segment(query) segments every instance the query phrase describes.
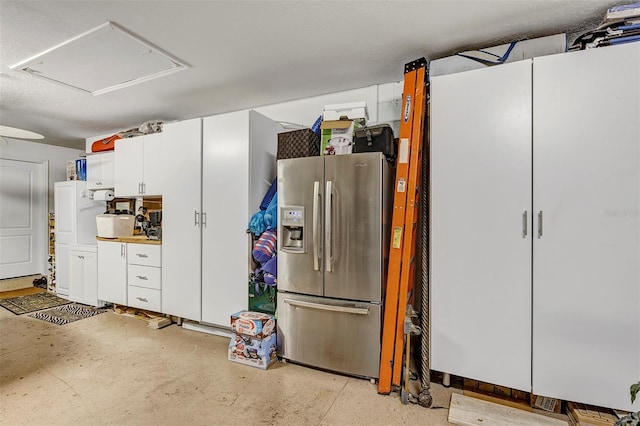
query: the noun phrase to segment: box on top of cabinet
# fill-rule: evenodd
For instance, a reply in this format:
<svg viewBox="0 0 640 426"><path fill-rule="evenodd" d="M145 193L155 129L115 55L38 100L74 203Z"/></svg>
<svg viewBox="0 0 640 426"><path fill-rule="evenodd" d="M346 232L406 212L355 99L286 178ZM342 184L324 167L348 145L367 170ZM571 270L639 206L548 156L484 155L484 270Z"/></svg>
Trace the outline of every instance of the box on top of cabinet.
<svg viewBox="0 0 640 426"><path fill-rule="evenodd" d="M255 312L243 310L231 315L231 330L235 333L249 336L253 336L260 339L269 336L275 332L275 316L268 314L259 312Z"/></svg>
<svg viewBox="0 0 640 426"><path fill-rule="evenodd" d="M321 155L333 155L348 154L352 153L354 131L364 125L360 120L336 120L334 121L324 121L321 125Z"/></svg>

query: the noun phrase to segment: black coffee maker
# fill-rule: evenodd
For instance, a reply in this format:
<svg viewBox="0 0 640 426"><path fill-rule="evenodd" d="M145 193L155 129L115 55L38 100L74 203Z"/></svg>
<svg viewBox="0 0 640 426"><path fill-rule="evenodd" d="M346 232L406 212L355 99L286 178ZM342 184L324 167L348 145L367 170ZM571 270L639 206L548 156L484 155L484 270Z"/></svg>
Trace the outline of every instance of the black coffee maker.
<svg viewBox="0 0 640 426"><path fill-rule="evenodd" d="M161 240L162 230L162 210L149 211L149 224L147 228L146 233L149 239L156 240Z"/></svg>

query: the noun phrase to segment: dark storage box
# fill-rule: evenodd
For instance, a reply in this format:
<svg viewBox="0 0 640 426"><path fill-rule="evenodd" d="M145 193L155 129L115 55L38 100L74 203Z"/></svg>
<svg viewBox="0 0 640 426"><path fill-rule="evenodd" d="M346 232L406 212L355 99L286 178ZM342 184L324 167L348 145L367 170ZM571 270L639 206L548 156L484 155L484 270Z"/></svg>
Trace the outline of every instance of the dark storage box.
<svg viewBox="0 0 640 426"><path fill-rule="evenodd" d="M391 128L388 124L383 124L360 128L355 130L353 153L370 152L381 152L390 160L395 158L396 152L393 132Z"/></svg>
<svg viewBox="0 0 640 426"><path fill-rule="evenodd" d="M310 129L300 129L277 134L278 138L277 159L283 159L305 157L316 156L320 156L320 137Z"/></svg>

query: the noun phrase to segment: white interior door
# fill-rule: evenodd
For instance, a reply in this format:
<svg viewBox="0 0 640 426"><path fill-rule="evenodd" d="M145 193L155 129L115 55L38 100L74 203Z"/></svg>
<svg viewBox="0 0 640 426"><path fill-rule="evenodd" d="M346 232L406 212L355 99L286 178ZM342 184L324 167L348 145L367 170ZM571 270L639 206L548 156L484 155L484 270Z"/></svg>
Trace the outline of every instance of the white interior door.
<svg viewBox="0 0 640 426"><path fill-rule="evenodd" d="M44 164L0 159L0 279L46 273L46 260L45 256L47 251L46 229L47 213L47 178Z"/></svg>
<svg viewBox="0 0 640 426"><path fill-rule="evenodd" d="M640 410L640 400L630 405L629 386L640 378L640 44L636 43L534 59L534 212L542 212L542 236L534 238L533 335L533 391L538 394L574 401L633 411Z"/></svg>
<svg viewBox="0 0 640 426"><path fill-rule="evenodd" d="M431 222L430 226L431 338L431 369L445 372L526 391L530 390L531 374L531 155L531 61L521 61L496 67L433 78L431 84Z"/></svg>

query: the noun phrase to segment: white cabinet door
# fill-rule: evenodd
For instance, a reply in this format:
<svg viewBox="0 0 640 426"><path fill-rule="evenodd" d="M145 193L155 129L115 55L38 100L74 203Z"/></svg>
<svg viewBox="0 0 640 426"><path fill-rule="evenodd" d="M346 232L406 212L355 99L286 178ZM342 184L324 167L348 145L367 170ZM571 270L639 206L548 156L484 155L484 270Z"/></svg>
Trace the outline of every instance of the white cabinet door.
<svg viewBox="0 0 640 426"><path fill-rule="evenodd" d="M75 246L70 248L69 253L69 300L80 303L95 306L102 306L103 304L98 301L97 292L97 255L95 247L84 248L80 246Z"/></svg>
<svg viewBox="0 0 640 426"><path fill-rule="evenodd" d="M82 184L75 181L70 181L66 182L55 182L54 187L55 229L55 235L56 243L73 243L77 242L77 227L78 223L77 214L77 186Z"/></svg>
<svg viewBox="0 0 640 426"><path fill-rule="evenodd" d="M531 61L521 61L496 67L432 78L431 84L431 217L430 231L431 317L431 368L437 370L530 392L531 381L531 142Z"/></svg>
<svg viewBox="0 0 640 426"><path fill-rule="evenodd" d="M249 246L246 231L250 216L259 209L259 198L256 194L265 192L276 173L275 154L277 143L277 132L282 129L271 120L253 111L242 111L203 118L203 184L202 193L203 211L207 218L202 234L202 277L202 322L228 327L230 315L248 307ZM271 168L273 174L258 188L253 187L252 169L249 165L256 165L261 161L274 163L269 167L265 165L255 166L263 173Z"/></svg>
<svg viewBox="0 0 640 426"><path fill-rule="evenodd" d="M97 190L110 188L114 188L114 174L115 156L114 152L109 152L105 153L88 155L86 159L87 163L87 189Z"/></svg>
<svg viewBox="0 0 640 426"><path fill-rule="evenodd" d="M98 276L97 271L97 252L89 251L85 251L83 255L83 291L84 301L83 303L94 306L103 306L102 302L98 300L97 293L97 286L98 288L97 279Z"/></svg>
<svg viewBox="0 0 640 426"><path fill-rule="evenodd" d="M114 192L116 197L128 197L141 195L141 191L143 180L143 168L144 140L146 136L135 137L135 138L122 139L115 141L115 163L114 168L115 172L114 181Z"/></svg>
<svg viewBox="0 0 640 426"><path fill-rule="evenodd" d="M68 295L68 299L75 302L84 303L83 274L83 256L84 252L76 250L69 250L68 259L69 265L68 284L69 288Z"/></svg>
<svg viewBox="0 0 640 426"><path fill-rule="evenodd" d="M55 246L56 268L56 292L58 296L67 297L69 293L70 256L68 244L60 244L56 243Z"/></svg>
<svg viewBox="0 0 640 426"><path fill-rule="evenodd" d="M201 215L201 179L202 119L194 119L164 126L161 147L165 164L165 173L168 177L163 184L162 274L162 312L197 321L201 321L201 232L200 223L205 220ZM225 226L213 226L216 221L215 215L211 214L206 218L214 222L207 225L217 230ZM176 173L167 173L170 167Z"/></svg>
<svg viewBox="0 0 640 426"><path fill-rule="evenodd" d="M127 243L98 241L98 299L117 304L127 305Z"/></svg>
<svg viewBox="0 0 640 426"><path fill-rule="evenodd" d="M640 378L640 44L634 43L534 59L534 205L536 214L542 213L541 236L534 239L533 338L533 392L568 400L633 411L640 410L640 398L634 405L630 405L629 386Z"/></svg>
<svg viewBox="0 0 640 426"><path fill-rule="evenodd" d="M143 194L146 196L154 196L163 195L163 183L168 181L176 177L171 171L182 173L183 169L177 168L174 163L174 159L182 155L182 139L174 139L173 144L163 144L164 132L144 136L143 175Z"/></svg>

